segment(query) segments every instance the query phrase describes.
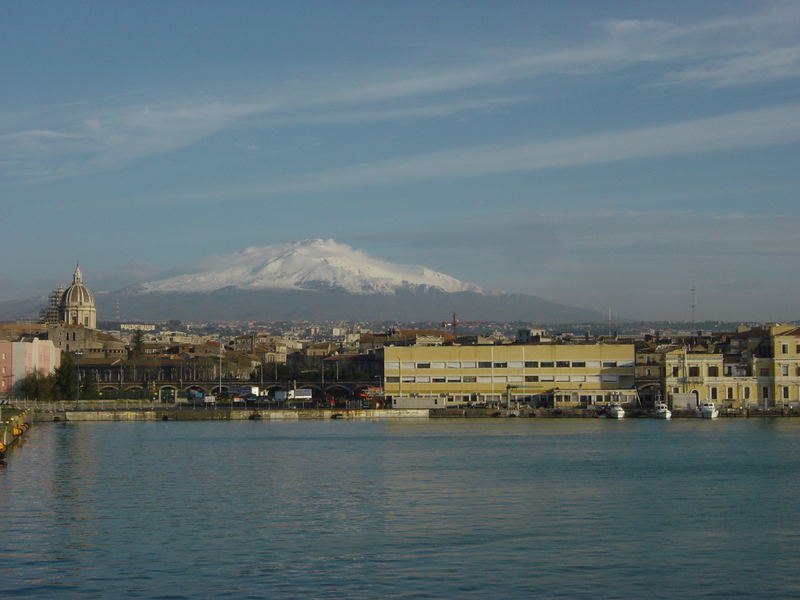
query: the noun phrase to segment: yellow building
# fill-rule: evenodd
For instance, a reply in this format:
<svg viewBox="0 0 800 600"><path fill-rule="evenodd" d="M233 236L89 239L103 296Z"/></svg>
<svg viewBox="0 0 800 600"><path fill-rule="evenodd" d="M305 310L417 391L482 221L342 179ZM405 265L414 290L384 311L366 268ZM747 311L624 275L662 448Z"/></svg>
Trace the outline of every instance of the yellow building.
<svg viewBox="0 0 800 600"><path fill-rule="evenodd" d="M776 325L769 328L770 335L772 362L769 366L772 379L771 383L770 396L773 400L772 404L777 406L800 403L800 328L792 325ZM759 374L763 372L764 367L760 367Z"/></svg>
<svg viewBox="0 0 800 600"><path fill-rule="evenodd" d="M631 403L637 399L634 384L634 346L622 344L515 344L511 345L441 346L430 347L412 346L388 346L383 348L384 388L387 398L396 408L439 407L454 405L496 403L506 401L545 404L556 407L606 404L612 401Z"/></svg>
<svg viewBox="0 0 800 600"><path fill-rule="evenodd" d="M727 354L696 352L680 349L665 353L665 366L664 391L674 407L694 407L700 402L711 401L723 407L738 408L757 407L770 408L786 406L798 406L800 402L800 328L790 325L773 325L766 329L756 329L739 332L740 343Z"/></svg>

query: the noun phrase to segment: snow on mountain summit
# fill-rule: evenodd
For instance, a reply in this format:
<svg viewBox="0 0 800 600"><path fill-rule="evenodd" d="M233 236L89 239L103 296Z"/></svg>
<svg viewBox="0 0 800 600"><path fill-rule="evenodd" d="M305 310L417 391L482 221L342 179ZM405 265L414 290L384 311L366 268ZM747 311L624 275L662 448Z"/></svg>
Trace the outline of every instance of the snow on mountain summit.
<svg viewBox="0 0 800 600"><path fill-rule="evenodd" d="M354 294L393 294L396 290L410 286L429 286L447 292L484 292L480 287L421 266L395 264L377 259L331 239L312 239L261 247L249 247L243 251L215 257L205 262L199 272L181 275L141 285L144 292L190 292L213 291L229 286L251 290L275 288L284 289L317 289L321 287L337 287Z"/></svg>

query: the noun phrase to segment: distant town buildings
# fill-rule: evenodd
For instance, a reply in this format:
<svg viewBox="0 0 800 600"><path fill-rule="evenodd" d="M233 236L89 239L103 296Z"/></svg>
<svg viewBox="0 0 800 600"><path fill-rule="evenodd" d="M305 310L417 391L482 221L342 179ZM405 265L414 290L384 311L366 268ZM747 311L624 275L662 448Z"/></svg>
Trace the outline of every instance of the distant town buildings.
<svg viewBox="0 0 800 600"><path fill-rule="evenodd" d="M42 315L42 323L0 323L0 396L13 393L15 384L31 373L51 374L60 362L61 352L73 353L82 376L91 376L103 398L134 390L154 398L173 399L194 389L214 392L220 381L258 381L264 391L283 389L291 382L306 382L325 403L330 395L354 394L359 388L395 408L443 407L517 402L555 408L603 406L612 403L648 405L664 399L672 409L691 409L708 400L724 409L800 407L800 326L789 324L742 326L733 331L649 333L628 336L591 334L588 327L576 335L495 322L487 334L459 333L424 326L406 329L394 323L372 332L368 323L315 322L184 324L174 320L167 323L121 323L113 333L98 330L94 298L77 266L70 287L54 290Z"/></svg>

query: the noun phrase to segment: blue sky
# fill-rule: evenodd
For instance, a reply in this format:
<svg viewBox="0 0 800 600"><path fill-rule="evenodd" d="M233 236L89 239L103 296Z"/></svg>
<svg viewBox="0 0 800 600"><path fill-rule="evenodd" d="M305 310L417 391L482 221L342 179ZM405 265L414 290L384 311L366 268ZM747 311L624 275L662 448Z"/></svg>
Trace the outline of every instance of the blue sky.
<svg viewBox="0 0 800 600"><path fill-rule="evenodd" d="M0 26L0 253L0 300L28 297L68 281L76 260L92 289L109 289L178 273L210 255L308 237L330 237L390 261L424 265L494 289L520 292L634 318L687 319L691 287L697 288L697 318L775 320L800 318L797 301L800 285L798 184L800 180L800 2L638 2L5 2Z"/></svg>

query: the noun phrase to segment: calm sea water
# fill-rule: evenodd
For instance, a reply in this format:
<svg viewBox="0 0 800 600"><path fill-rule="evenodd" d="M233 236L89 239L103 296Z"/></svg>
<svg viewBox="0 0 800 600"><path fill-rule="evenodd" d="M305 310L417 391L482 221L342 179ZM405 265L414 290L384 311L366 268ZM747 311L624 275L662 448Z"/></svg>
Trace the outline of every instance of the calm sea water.
<svg viewBox="0 0 800 600"><path fill-rule="evenodd" d="M36 425L0 471L0 596L58 598L117 597L144 598L800 598L800 420L625 420L460 420L394 421L80 423Z"/></svg>

